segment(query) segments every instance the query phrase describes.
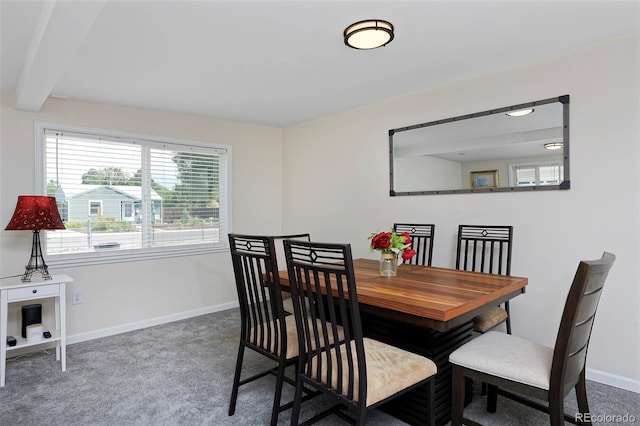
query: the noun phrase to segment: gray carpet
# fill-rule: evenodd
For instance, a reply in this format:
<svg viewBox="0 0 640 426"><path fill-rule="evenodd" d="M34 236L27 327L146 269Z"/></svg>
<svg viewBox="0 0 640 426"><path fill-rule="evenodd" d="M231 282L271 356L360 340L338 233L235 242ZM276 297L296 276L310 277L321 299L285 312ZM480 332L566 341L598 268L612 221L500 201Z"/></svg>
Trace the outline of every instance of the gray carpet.
<svg viewBox="0 0 640 426"><path fill-rule="evenodd" d="M239 312L234 309L119 335L71 345L67 349L67 371L63 373L55 359L55 349L50 354L38 353L8 362L5 388L0 388L0 425L10 425L260 425L268 423L275 379L269 376L241 388L235 415L230 418L227 414L230 392L237 351ZM487 425L535 425L548 424L548 417L534 410L504 399L498 401L498 414L489 414L484 411L484 397L477 395L464 414ZM640 395L589 381L588 388L592 413L598 415L631 414L640 422ZM368 415L367 425L400 425L405 424L377 410ZM252 351L247 351L245 372L257 371L270 364ZM326 401L317 398L304 404L302 418L307 418L326 405ZM324 425L345 424L339 418L332 416L319 423ZM566 412L576 412L575 397L569 395ZM289 424L291 409L280 414L280 424ZM283 400L289 401L293 395L293 387L286 385Z"/></svg>

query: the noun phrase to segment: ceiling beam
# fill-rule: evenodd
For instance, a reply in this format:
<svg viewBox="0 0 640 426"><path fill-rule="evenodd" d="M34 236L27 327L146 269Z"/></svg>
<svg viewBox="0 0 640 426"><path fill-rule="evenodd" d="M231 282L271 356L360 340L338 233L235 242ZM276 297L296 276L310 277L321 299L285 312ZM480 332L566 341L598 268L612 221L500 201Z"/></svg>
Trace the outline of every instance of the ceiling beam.
<svg viewBox="0 0 640 426"><path fill-rule="evenodd" d="M30 44L19 78L16 90L16 109L30 111L39 111L74 57L94 23L104 5L107 0L95 0L82 2L58 1L44 1L37 26Z"/></svg>

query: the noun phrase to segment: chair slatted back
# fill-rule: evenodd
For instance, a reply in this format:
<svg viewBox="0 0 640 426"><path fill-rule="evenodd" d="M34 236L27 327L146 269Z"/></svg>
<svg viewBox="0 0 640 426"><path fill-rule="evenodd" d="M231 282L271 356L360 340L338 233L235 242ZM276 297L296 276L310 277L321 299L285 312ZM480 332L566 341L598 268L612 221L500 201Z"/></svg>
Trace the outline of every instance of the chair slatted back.
<svg viewBox="0 0 640 426"><path fill-rule="evenodd" d="M241 339L254 350L274 358L286 353L286 334L281 290L278 273L273 238L271 237L229 234L230 247L241 314Z"/></svg>
<svg viewBox="0 0 640 426"><path fill-rule="evenodd" d="M290 239L304 241L310 241L310 234L306 233L301 233L299 234L292 234L273 236L274 241L275 245L275 249L278 267L278 269L286 269L286 262L284 254L283 240Z"/></svg>
<svg viewBox="0 0 640 426"><path fill-rule="evenodd" d="M284 244L298 333L304 335L304 339L299 339L300 369L303 379L323 388L339 398L345 398L349 401L366 401L366 370L362 332L355 283L355 279L350 245L291 241L287 239ZM330 343L341 341L337 328L332 325L342 325L345 343L336 345Z"/></svg>
<svg viewBox="0 0 640 426"><path fill-rule="evenodd" d="M486 226L478 225L459 225L457 245L456 265L456 269L505 275L511 275L511 262L513 226L498 226L490 225Z"/></svg>
<svg viewBox="0 0 640 426"><path fill-rule="evenodd" d="M555 345L551 374L550 389L557 389L563 391L563 395L576 385L581 374L584 374L586 355L597 308L606 278L615 260L615 255L605 252L600 260L588 261L581 261L579 265L567 297Z"/></svg>
<svg viewBox="0 0 640 426"><path fill-rule="evenodd" d="M408 260L404 261L404 263L417 265L431 266L433 253L433 241L435 229L435 224L417 224L395 223L394 228L397 235L406 232L410 234L412 241L411 247L416 251L416 256L415 256Z"/></svg>

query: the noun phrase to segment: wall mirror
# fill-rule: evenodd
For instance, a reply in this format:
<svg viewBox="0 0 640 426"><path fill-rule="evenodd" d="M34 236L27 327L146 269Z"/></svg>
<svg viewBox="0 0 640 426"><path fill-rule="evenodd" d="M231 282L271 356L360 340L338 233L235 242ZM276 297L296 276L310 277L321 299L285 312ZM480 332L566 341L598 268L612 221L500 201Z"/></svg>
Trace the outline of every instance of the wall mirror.
<svg viewBox="0 0 640 426"><path fill-rule="evenodd" d="M545 190L570 189L569 168L569 95L557 97L389 130L390 176L390 196Z"/></svg>

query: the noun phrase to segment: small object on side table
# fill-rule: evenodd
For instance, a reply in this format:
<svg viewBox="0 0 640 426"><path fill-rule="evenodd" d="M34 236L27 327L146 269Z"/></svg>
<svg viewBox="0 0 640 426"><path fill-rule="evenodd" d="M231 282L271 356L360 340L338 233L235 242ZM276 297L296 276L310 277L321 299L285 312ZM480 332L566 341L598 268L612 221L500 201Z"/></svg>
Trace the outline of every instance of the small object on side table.
<svg viewBox="0 0 640 426"><path fill-rule="evenodd" d="M51 335L50 331L44 331L43 333L43 337L46 338L51 338L52 335Z"/></svg>
<svg viewBox="0 0 640 426"><path fill-rule="evenodd" d="M16 338L13 336L7 336L7 345L11 347L16 346L17 342Z"/></svg>

